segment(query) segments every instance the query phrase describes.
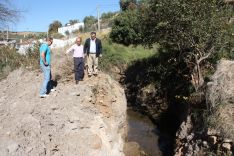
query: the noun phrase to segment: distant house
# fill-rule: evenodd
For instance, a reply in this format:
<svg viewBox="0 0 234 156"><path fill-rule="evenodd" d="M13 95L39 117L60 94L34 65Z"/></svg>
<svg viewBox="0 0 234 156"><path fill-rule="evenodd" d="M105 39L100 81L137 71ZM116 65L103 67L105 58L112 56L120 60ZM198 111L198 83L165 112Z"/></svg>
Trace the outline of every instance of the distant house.
<svg viewBox="0 0 234 156"><path fill-rule="evenodd" d="M21 43L17 43L15 47L18 53L24 55L28 52L29 49L34 48L34 47L37 42L36 40L30 40L23 42L21 40Z"/></svg>
<svg viewBox="0 0 234 156"><path fill-rule="evenodd" d="M16 46L16 40L10 40L6 41L8 40L2 40L4 41L0 41L0 47L3 46L8 46L12 47L12 48Z"/></svg>
<svg viewBox="0 0 234 156"><path fill-rule="evenodd" d="M58 33L63 34L61 35L66 35L65 31L66 32L69 31L67 32L71 33L76 30L79 30L82 26L84 29L84 23L76 23L72 25L68 24L66 26L59 28L58 29Z"/></svg>

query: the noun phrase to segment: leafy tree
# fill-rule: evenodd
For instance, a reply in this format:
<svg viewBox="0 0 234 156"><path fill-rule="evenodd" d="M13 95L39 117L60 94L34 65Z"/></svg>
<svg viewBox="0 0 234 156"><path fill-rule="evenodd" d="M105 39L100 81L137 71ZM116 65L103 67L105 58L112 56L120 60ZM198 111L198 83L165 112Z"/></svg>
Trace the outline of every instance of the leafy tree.
<svg viewBox="0 0 234 156"><path fill-rule="evenodd" d="M76 23L79 23L79 20L75 19L77 20L69 20L69 23L72 25Z"/></svg>
<svg viewBox="0 0 234 156"><path fill-rule="evenodd" d="M143 40L143 44L150 46L155 43L160 43L163 47L169 46L178 51L179 51L179 55L174 58L169 58L173 60L183 60L187 65L190 70L192 82L197 91L204 83L204 79L201 70L201 65L204 64L206 59L218 52L222 51L230 45L229 39L231 34L229 30L228 20L233 14L233 9L228 7L222 0L197 0L195 1L179 0L170 1L172 0L151 0L147 6L141 8L141 14L139 21L142 28L141 32Z"/></svg>
<svg viewBox="0 0 234 156"><path fill-rule="evenodd" d="M137 0L120 0L119 4L120 2L120 7L122 11L124 11L129 10L127 9L134 10L137 6Z"/></svg>
<svg viewBox="0 0 234 156"><path fill-rule="evenodd" d="M97 21L97 19L93 16L86 16L83 21L84 21L84 24L89 25L95 24Z"/></svg>
<svg viewBox="0 0 234 156"><path fill-rule="evenodd" d="M109 19L114 17L117 13L118 12L110 12L106 13L103 13L101 16L102 21L104 19Z"/></svg>
<svg viewBox="0 0 234 156"><path fill-rule="evenodd" d="M141 14L140 9L142 7L147 4L148 0L121 0L120 2L120 6L122 9L122 10L115 18L110 24L112 25L112 30L110 36L110 37L114 42L119 43L126 45L135 44L139 44L141 41L141 26L139 22L139 15ZM134 5L134 7L131 7L131 5Z"/></svg>
<svg viewBox="0 0 234 156"><path fill-rule="evenodd" d="M56 20L54 22L49 25L49 34L57 33L58 32L58 28L62 27L62 23L60 21Z"/></svg>
<svg viewBox="0 0 234 156"><path fill-rule="evenodd" d="M95 24L97 23L97 19L93 16L86 16L83 21L84 21L85 29L86 31L90 31L95 29L96 28Z"/></svg>
<svg viewBox="0 0 234 156"><path fill-rule="evenodd" d="M121 13L115 18L111 33L110 32L110 37L114 42L123 44L125 45L136 44L140 42L141 38L140 30L140 26L138 22L138 18L137 17L138 15L136 10L132 11L126 11Z"/></svg>

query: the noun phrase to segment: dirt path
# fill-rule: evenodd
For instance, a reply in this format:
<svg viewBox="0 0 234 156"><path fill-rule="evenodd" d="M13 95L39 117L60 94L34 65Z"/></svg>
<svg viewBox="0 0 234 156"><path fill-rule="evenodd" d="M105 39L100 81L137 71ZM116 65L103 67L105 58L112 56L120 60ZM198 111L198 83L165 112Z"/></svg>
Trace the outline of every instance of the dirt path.
<svg viewBox="0 0 234 156"><path fill-rule="evenodd" d="M100 73L98 77L87 78L78 85L74 85L73 81L64 79L59 82L57 87L57 91L50 93L49 97L44 99L39 98L38 94L42 79L42 75L39 71L30 72L23 69L20 69L13 72L5 79L0 82L0 150L1 156L8 155L43 155L90 156L123 156L123 146L124 142L123 138L126 130L126 101L123 89L107 75ZM53 67L58 71L63 68L59 62ZM57 55L57 58L63 58L62 62L67 59Z"/></svg>

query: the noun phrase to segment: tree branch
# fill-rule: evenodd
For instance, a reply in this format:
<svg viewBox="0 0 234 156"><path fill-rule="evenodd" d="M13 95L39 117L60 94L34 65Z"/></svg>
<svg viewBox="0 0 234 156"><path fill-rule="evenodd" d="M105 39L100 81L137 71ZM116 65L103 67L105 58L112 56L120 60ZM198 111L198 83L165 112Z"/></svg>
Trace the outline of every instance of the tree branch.
<svg viewBox="0 0 234 156"><path fill-rule="evenodd" d="M208 54L202 57L197 61L198 63L199 65L200 63L200 62L206 59L213 53L214 47L212 47Z"/></svg>

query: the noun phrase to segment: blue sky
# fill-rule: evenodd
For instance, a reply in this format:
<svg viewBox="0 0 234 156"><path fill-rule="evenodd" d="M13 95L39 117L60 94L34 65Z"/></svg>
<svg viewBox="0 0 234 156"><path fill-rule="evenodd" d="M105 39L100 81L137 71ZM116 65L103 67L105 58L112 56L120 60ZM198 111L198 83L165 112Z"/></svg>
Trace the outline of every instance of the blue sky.
<svg viewBox="0 0 234 156"><path fill-rule="evenodd" d="M97 16L97 12L96 7L100 4L100 13L111 11L119 11L120 7L119 6L119 0L11 0L12 5L16 8L22 11L21 16L19 21L14 24L10 24L10 31L33 31L46 32L50 23L51 23L55 20L61 21L63 25L71 19L78 19L83 22L84 17L90 15Z"/></svg>

